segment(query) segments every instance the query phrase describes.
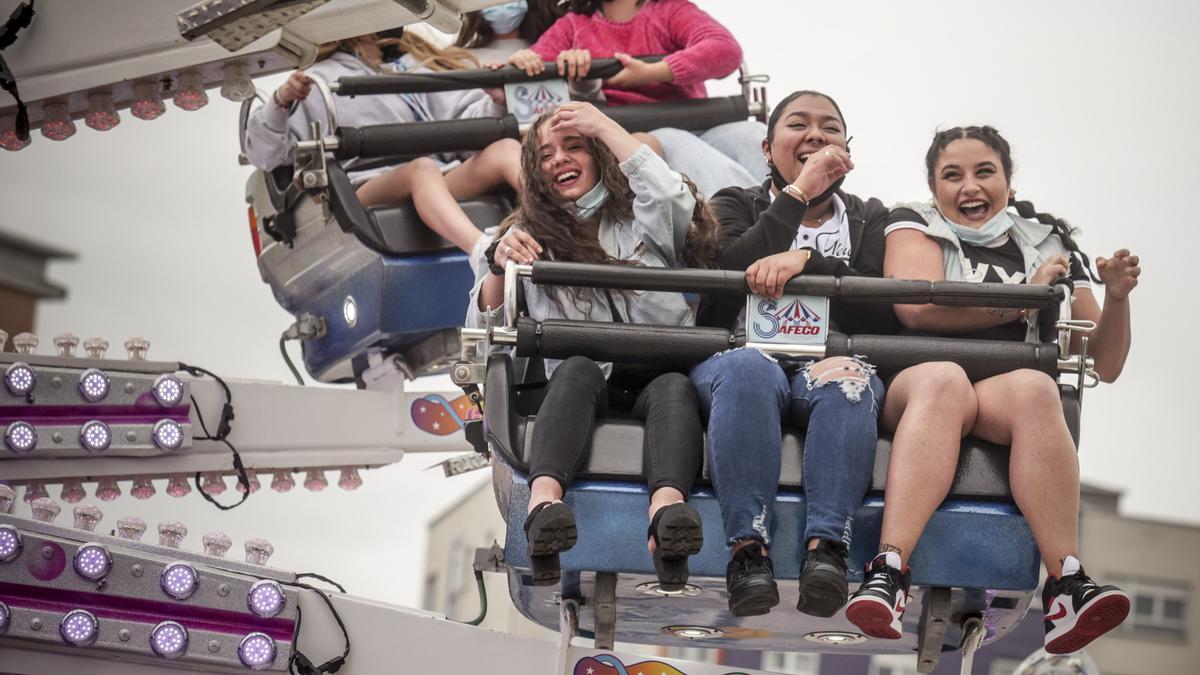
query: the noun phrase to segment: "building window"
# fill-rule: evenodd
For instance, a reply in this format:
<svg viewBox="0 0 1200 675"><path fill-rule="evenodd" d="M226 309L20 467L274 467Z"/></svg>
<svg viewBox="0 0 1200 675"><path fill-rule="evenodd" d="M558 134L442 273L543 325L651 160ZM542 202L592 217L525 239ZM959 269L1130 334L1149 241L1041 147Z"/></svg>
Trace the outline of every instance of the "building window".
<svg viewBox="0 0 1200 675"><path fill-rule="evenodd" d="M810 653L764 652L761 669L789 675L818 675L819 669L819 655Z"/></svg>
<svg viewBox="0 0 1200 675"><path fill-rule="evenodd" d="M719 650L701 648L688 646L690 647L668 647L664 656L667 658L676 659L701 663L718 663Z"/></svg>
<svg viewBox="0 0 1200 675"><path fill-rule="evenodd" d="M870 675L919 675L917 669L917 660L915 655L882 655L872 657L869 671Z"/></svg>
<svg viewBox="0 0 1200 675"><path fill-rule="evenodd" d="M1183 640L1186 635L1186 621L1189 592L1187 586L1156 582L1134 581L1123 584L1123 589L1131 596L1132 606L1130 615L1124 624L1125 630L1149 636L1155 636Z"/></svg>

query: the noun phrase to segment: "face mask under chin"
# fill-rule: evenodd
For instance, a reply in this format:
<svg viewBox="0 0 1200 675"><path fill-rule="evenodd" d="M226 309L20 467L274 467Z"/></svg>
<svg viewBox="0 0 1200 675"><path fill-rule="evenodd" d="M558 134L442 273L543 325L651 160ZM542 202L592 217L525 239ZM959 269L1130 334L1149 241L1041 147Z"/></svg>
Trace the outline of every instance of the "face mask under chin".
<svg viewBox="0 0 1200 675"><path fill-rule="evenodd" d="M816 206L822 204L829 199L840 189L844 182L846 177L842 176L836 180L824 191L815 197L810 198L809 206ZM771 181L775 188L780 191L788 184L773 163L769 163Z"/></svg>

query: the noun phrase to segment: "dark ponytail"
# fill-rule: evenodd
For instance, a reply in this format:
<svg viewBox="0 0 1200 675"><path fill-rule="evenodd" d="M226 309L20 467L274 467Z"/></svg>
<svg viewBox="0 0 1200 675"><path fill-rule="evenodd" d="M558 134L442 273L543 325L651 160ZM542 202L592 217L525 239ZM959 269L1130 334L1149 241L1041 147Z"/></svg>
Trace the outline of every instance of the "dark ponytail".
<svg viewBox="0 0 1200 675"><path fill-rule="evenodd" d="M976 126L956 127L937 132L926 155L927 179L932 190L937 160L948 145L954 140L973 139L984 143L999 155L1006 180L1011 184L1014 165L1009 144L994 127L986 126ZM1069 257L1076 257L1094 283L1101 283L1098 277L1093 273L1089 258L1080 248L1074 238L1078 230L1063 220L1046 213L1038 212L1030 201L1018 201L1010 197L1008 205L1015 208L1017 212L1022 218L1035 220L1052 228L1052 232L1058 236L1069 253Z"/></svg>

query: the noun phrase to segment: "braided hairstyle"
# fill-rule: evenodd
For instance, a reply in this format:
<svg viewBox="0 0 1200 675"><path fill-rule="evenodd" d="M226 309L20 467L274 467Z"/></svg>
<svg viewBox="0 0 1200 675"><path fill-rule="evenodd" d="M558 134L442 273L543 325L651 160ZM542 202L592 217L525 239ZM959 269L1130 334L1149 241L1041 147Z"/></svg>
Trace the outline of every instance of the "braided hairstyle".
<svg viewBox="0 0 1200 675"><path fill-rule="evenodd" d="M1011 182L1014 167L1009 144L996 129L988 125L980 126L972 126L949 128L936 133L926 155L927 180L932 191L933 188L936 165L938 159L949 144L955 140L970 139L977 140L985 144L999 155L1006 181ZM1100 279L1092 272L1090 259L1080 248L1073 237L1080 232L1064 220L1043 212L1039 212L1030 201L1019 201L1010 196L1008 205L1013 207L1022 218L1035 220L1046 225L1050 225L1072 257L1077 257L1093 282L1100 283Z"/></svg>

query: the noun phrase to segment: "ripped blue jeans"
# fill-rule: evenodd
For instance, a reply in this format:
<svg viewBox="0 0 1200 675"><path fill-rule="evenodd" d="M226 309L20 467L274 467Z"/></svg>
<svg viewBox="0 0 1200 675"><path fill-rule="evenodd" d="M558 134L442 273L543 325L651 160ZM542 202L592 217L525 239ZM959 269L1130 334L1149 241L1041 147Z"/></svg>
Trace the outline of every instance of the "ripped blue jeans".
<svg viewBox="0 0 1200 675"><path fill-rule="evenodd" d="M694 368L691 374L707 424L707 459L729 544L750 537L770 546L771 518L780 475L782 428L785 423L807 430L802 472L807 504L807 516L803 541L816 538L850 543L854 515L870 485L877 440L877 420L882 409L884 386L871 365L850 358L803 366L789 378L782 364L756 350L744 348L716 354Z"/></svg>

